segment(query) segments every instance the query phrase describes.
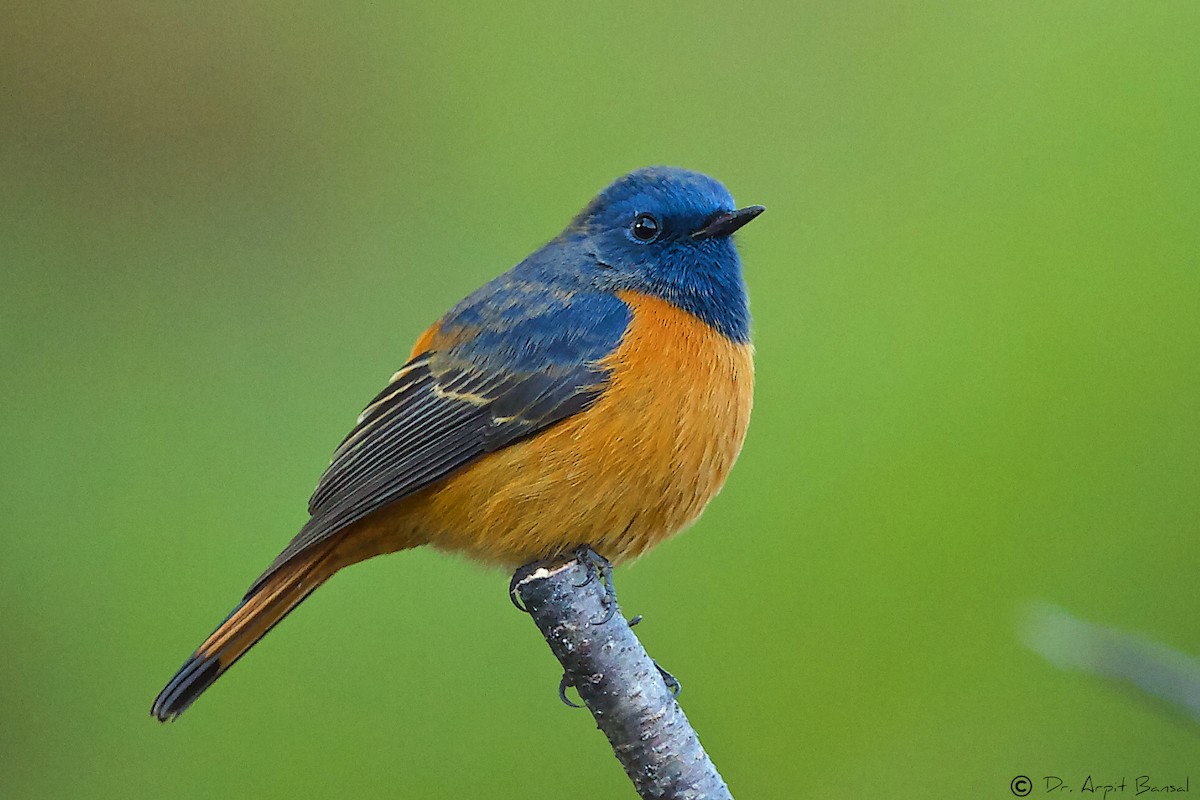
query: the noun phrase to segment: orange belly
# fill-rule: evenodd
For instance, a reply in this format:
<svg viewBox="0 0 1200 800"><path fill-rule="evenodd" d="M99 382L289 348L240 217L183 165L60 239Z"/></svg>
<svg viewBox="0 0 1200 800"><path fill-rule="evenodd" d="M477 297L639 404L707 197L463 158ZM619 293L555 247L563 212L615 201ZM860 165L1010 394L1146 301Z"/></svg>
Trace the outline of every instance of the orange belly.
<svg viewBox="0 0 1200 800"><path fill-rule="evenodd" d="M348 561L423 543L512 567L566 552L585 543L614 563L633 558L694 521L723 484L744 442L752 405L753 369L751 344L735 344L685 312L657 298L626 291L621 297L634 311L630 327L617 350L601 362L611 370L611 385L591 408L532 437L485 456L426 489L377 512L347 532Z"/></svg>

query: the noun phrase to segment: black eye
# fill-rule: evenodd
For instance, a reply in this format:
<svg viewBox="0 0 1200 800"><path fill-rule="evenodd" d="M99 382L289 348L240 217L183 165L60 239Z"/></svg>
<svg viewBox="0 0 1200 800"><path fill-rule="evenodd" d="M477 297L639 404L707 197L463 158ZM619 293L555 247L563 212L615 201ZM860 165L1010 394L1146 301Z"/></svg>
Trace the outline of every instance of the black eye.
<svg viewBox="0 0 1200 800"><path fill-rule="evenodd" d="M644 242L648 242L652 241L658 237L661 231L661 226L658 220L652 215L643 213L638 215L634 221L631 230L634 237L639 241Z"/></svg>

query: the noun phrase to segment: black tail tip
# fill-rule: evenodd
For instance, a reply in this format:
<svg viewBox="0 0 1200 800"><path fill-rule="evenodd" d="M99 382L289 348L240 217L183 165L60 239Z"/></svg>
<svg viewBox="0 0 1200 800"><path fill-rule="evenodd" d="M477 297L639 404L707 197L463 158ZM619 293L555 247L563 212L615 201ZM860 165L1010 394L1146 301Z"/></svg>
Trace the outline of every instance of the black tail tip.
<svg viewBox="0 0 1200 800"><path fill-rule="evenodd" d="M194 654L183 666L156 698L150 714L162 722L172 721L185 711L223 672L218 657Z"/></svg>

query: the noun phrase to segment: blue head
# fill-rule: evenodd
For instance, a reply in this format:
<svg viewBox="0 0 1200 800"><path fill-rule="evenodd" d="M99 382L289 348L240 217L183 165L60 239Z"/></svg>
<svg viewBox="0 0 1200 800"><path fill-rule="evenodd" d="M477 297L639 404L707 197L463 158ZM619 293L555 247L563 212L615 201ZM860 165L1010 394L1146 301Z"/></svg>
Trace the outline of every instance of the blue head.
<svg viewBox="0 0 1200 800"><path fill-rule="evenodd" d="M660 297L691 313L737 342L748 342L750 318L740 260L731 237L734 232L764 210L757 206L737 210L732 197L723 185L706 175L678 168L652 167L634 171L611 184L589 203L570 225L539 254L562 270L570 270L569 282L607 291L632 290Z"/></svg>

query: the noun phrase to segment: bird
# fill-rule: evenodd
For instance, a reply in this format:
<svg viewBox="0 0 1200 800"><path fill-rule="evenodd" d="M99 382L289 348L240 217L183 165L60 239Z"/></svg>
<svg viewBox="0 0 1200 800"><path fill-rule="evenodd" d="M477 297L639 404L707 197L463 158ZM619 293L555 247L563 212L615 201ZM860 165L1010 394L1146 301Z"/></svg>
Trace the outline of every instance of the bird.
<svg viewBox="0 0 1200 800"><path fill-rule="evenodd" d="M152 703L151 715L162 721L174 720L282 619L338 570L372 557L426 545L511 569L587 547L612 565L627 562L694 522L725 482L746 438L753 400L754 367L747 288L733 234L764 211L762 206L737 207L725 185L704 174L675 167L646 167L620 177L594 197L557 236L512 268L471 293L419 336L406 362L364 409L320 478L308 504L309 520L248 590L234 610L195 651Z"/></svg>

